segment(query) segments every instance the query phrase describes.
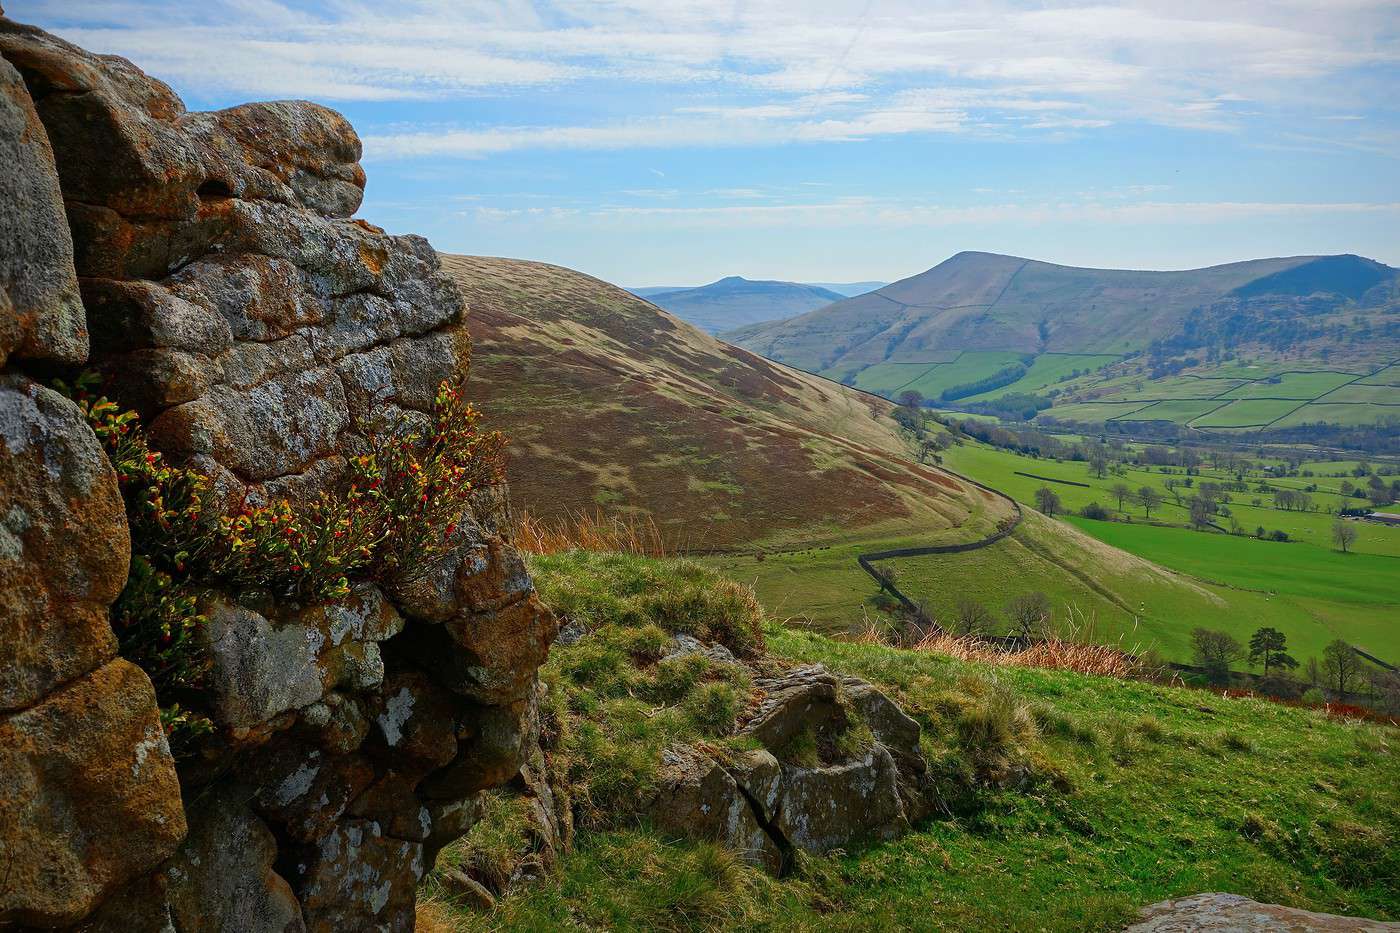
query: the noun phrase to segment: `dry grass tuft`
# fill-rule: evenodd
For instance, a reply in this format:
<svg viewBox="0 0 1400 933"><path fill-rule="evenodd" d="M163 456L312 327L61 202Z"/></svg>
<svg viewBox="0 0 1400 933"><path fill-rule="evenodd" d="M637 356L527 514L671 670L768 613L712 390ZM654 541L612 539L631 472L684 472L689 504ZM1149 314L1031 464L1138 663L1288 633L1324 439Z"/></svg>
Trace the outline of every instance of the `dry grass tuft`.
<svg viewBox="0 0 1400 933"><path fill-rule="evenodd" d="M659 528L651 516L616 515L606 516L599 510L592 513L583 512L571 513L552 520L536 519L527 512L521 512L511 533L512 540L520 550L537 555L549 555L578 550L625 553L654 558L665 558L671 553Z"/></svg>
<svg viewBox="0 0 1400 933"><path fill-rule="evenodd" d="M885 629L868 619L866 626L856 637L856 641L944 655L964 661L999 666L1029 667L1114 677L1124 679L1145 674L1138 656L1117 646L1098 643L1091 636L1092 625L1076 630L1068 637L1055 636L1027 641L989 638L979 635L956 635L940 630L930 631L911 645L894 644Z"/></svg>
<svg viewBox="0 0 1400 933"><path fill-rule="evenodd" d="M1139 666L1134 658L1117 647L1052 638L1017 646L989 642L974 636L957 636L936 632L927 636L914 646L914 650L943 654L963 660L1002 666L1014 666L1073 671L1077 673L1126 678L1134 674Z"/></svg>

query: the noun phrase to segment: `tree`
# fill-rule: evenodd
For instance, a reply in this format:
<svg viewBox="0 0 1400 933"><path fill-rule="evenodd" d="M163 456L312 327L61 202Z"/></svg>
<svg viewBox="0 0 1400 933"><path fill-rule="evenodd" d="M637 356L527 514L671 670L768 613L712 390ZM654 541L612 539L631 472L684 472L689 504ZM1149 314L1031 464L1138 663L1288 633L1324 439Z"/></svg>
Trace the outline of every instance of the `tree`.
<svg viewBox="0 0 1400 933"><path fill-rule="evenodd" d="M1125 499L1131 496L1132 492L1129 486L1124 483L1120 482L1113 485L1110 489L1110 493L1115 496L1118 502L1118 511L1122 512Z"/></svg>
<svg viewBox="0 0 1400 933"><path fill-rule="evenodd" d="M1341 639L1336 639L1325 646L1323 654L1323 667L1327 678L1328 686L1336 692L1340 698L1345 697L1351 688L1356 684L1362 673L1362 661L1349 644Z"/></svg>
<svg viewBox="0 0 1400 933"><path fill-rule="evenodd" d="M1190 520L1193 526L1202 530L1210 525L1214 509L1213 504L1207 499L1200 497L1196 497L1191 500L1190 507Z"/></svg>
<svg viewBox="0 0 1400 933"><path fill-rule="evenodd" d="M1046 515L1052 517L1061 507L1061 503L1057 494L1047 486L1041 486L1035 493L1037 508Z"/></svg>
<svg viewBox="0 0 1400 933"><path fill-rule="evenodd" d="M1137 493L1137 499L1144 509L1145 517L1150 518L1150 512L1161 504L1161 496L1155 487L1147 486L1142 486Z"/></svg>
<svg viewBox="0 0 1400 933"><path fill-rule="evenodd" d="M966 635L977 635L984 634L990 629L992 621L992 614L985 605L969 597L963 597L957 602L952 620L955 627L955 634Z"/></svg>
<svg viewBox="0 0 1400 933"><path fill-rule="evenodd" d="M1094 474L1098 478L1103 478L1107 472L1109 460L1106 453L1102 447L1097 447L1089 453L1089 465Z"/></svg>
<svg viewBox="0 0 1400 933"><path fill-rule="evenodd" d="M1047 595L1039 591L1033 591L1014 597L1006 606L1006 614L1012 625L1012 634L1025 638L1036 637L1042 634L1051 616L1051 604Z"/></svg>
<svg viewBox="0 0 1400 933"><path fill-rule="evenodd" d="M1266 678L1274 668L1294 669L1299 663L1287 653L1286 636L1281 632L1271 627L1261 627L1251 637L1249 645L1249 660L1251 664L1262 664L1262 673Z"/></svg>
<svg viewBox="0 0 1400 933"><path fill-rule="evenodd" d="M1180 483L1176 478L1169 478L1164 481L1164 486L1173 497L1179 507L1181 503L1181 494L1178 490Z"/></svg>
<svg viewBox="0 0 1400 933"><path fill-rule="evenodd" d="M917 410L922 406L924 399L921 393L916 390L909 389L904 391L899 394L898 401L901 406L911 409Z"/></svg>
<svg viewBox="0 0 1400 933"><path fill-rule="evenodd" d="M1334 521L1332 529L1332 537L1334 544L1345 554L1355 541L1358 533L1355 524L1339 518Z"/></svg>
<svg viewBox="0 0 1400 933"><path fill-rule="evenodd" d="M1230 665L1245 656L1245 648L1229 633L1197 627L1191 634L1193 656L1196 664L1205 669L1208 678L1214 683L1220 684L1228 683Z"/></svg>

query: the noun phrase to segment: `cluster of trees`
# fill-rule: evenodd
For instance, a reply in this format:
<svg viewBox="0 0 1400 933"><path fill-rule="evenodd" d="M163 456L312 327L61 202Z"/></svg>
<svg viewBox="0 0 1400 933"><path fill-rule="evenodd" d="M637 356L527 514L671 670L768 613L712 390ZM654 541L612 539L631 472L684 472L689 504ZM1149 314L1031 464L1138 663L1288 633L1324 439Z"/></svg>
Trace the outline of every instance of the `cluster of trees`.
<svg viewBox="0 0 1400 933"><path fill-rule="evenodd" d="M1008 393L988 401L968 403L962 407L969 411L993 416L1010 421L1031 421L1038 413L1051 407L1053 403L1053 397L1029 393Z"/></svg>
<svg viewBox="0 0 1400 933"><path fill-rule="evenodd" d="M940 398L942 402L950 402L976 395L1009 385L1019 380L1026 375L1028 368L1025 363L1017 363L1003 368L988 376L978 380L949 387L941 393Z"/></svg>
<svg viewBox="0 0 1400 933"><path fill-rule="evenodd" d="M1163 500L1161 493L1154 487L1145 485L1136 490L1121 482L1113 485L1108 492L1116 499L1118 512L1125 512L1128 505L1137 505L1143 509L1144 517L1150 519L1151 513L1161 505ZM1102 520L1111 519L1110 511L1095 500L1079 510L1083 517Z"/></svg>
<svg viewBox="0 0 1400 933"><path fill-rule="evenodd" d="M1254 632L1246 646L1228 632L1198 627L1191 634L1193 660L1211 683L1221 686L1229 685L1232 666L1242 661L1259 670L1262 688L1275 695L1294 698L1309 688L1324 690L1340 700L1365 694L1380 700L1385 707L1400 710L1400 675L1368 664L1347 642L1338 638L1324 647L1321 659L1313 656L1303 666L1290 654L1285 634L1273 627L1261 627Z"/></svg>

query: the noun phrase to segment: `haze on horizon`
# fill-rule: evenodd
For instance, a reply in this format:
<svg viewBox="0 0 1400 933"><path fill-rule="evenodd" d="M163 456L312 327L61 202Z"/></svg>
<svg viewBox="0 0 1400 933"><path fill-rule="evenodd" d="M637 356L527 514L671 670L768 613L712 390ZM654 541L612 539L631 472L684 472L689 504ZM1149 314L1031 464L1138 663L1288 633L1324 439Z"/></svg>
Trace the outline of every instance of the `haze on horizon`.
<svg viewBox="0 0 1400 933"><path fill-rule="evenodd" d="M171 83L193 110L277 97L311 98L344 112L363 136L369 185L363 213L395 232L422 232L442 251L540 258L628 285L695 285L728 275L805 281L894 280L918 272L961 250L983 250L1093 267L1186 268L1265 256L1352 252L1400 266L1400 0L1182 0L1170 3L956 3L879 0L705 3L698 0L317 2L273 0L10 0L6 12L97 51L120 54Z"/></svg>

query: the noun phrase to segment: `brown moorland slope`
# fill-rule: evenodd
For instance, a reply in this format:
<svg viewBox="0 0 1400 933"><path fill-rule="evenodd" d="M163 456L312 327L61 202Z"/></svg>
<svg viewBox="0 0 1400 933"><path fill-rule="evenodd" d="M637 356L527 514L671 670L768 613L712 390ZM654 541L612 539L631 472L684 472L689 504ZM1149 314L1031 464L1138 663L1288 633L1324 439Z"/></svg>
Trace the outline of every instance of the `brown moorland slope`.
<svg viewBox="0 0 1400 933"><path fill-rule="evenodd" d="M515 501L539 517L595 508L652 515L674 545L698 549L807 543L864 532L901 530L953 541L980 537L1006 516L1002 501L940 470L915 464L890 415L890 405L718 341L621 288L559 266L517 260L444 255L443 266L465 293L474 343L471 393L490 421L511 436L510 474Z"/></svg>

